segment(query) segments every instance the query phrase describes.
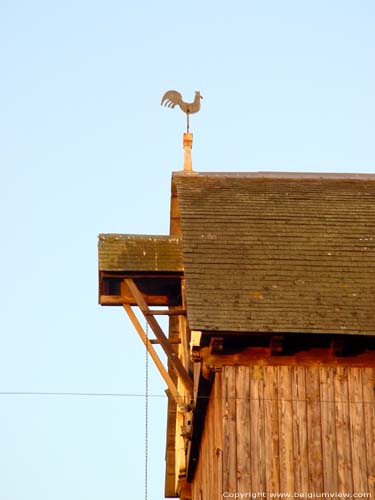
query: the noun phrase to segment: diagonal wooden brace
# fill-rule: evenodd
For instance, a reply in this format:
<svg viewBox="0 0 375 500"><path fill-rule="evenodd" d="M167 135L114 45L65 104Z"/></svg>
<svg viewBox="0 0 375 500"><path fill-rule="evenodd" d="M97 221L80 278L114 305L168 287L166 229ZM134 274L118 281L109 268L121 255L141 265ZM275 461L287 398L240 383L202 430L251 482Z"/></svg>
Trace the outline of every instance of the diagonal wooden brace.
<svg viewBox="0 0 375 500"><path fill-rule="evenodd" d="M161 375L165 382L168 388L168 391L182 411L186 411L186 404L184 403L184 399L179 393L176 386L165 368L153 346L147 336L147 335L138 320L132 308L129 304L123 304L123 306L128 315L128 316L154 362Z"/></svg>
<svg viewBox="0 0 375 500"><path fill-rule="evenodd" d="M153 331L169 360L172 364L186 389L191 397L193 393L193 382L174 349L172 347L169 341L157 321L154 317L145 300L132 279L126 279L124 280L136 303L145 317L147 322Z"/></svg>

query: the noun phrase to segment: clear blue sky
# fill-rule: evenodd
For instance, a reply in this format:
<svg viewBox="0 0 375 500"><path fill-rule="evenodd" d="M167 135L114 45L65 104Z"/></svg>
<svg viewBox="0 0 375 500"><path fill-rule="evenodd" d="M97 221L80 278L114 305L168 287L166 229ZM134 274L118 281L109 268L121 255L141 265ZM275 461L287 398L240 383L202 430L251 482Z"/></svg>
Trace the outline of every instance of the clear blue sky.
<svg viewBox="0 0 375 500"><path fill-rule="evenodd" d="M198 89L204 95L201 112L190 119L194 135L193 167L201 171L246 171L269 170L375 173L375 4L373 0L255 1L170 1L0 0L0 158L1 184L0 391L51 391L143 394L144 388L144 351L122 310L97 306L97 233L104 232L167 234L171 172L182 167L181 137L186 122L180 111L160 108L160 98L167 89L179 89L188 101ZM144 450L144 400L140 397L52 397L0 395L0 500L112 500L143 498ZM164 396L150 399L150 500L163 499L166 404ZM164 388L156 371L152 371L150 393L162 396Z"/></svg>

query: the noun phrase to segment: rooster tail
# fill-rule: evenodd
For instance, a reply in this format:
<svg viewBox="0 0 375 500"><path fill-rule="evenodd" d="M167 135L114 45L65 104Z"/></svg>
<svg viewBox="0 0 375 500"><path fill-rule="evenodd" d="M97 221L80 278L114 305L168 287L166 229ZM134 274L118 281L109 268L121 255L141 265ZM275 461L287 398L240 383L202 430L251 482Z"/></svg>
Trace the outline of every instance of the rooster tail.
<svg viewBox="0 0 375 500"><path fill-rule="evenodd" d="M167 107L173 108L177 105L181 106L183 103L182 99L182 95L177 91L173 90L168 90L163 96L161 101L161 105L165 105Z"/></svg>

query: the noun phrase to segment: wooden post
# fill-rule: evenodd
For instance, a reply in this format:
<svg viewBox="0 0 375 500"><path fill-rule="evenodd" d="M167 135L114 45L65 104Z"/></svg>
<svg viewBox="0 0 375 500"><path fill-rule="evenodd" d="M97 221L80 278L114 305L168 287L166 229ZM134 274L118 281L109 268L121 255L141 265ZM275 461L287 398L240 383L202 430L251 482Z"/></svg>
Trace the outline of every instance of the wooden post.
<svg viewBox="0 0 375 500"><path fill-rule="evenodd" d="M193 138L193 134L191 133L184 133L183 136L184 159L184 171L192 171L192 164L191 153Z"/></svg>

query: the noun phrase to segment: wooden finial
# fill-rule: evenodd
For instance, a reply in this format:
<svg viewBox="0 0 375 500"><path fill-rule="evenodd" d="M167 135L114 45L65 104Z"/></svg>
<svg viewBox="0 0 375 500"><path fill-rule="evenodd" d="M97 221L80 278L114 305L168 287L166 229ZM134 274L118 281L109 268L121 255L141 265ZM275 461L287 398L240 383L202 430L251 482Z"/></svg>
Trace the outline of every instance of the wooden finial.
<svg viewBox="0 0 375 500"><path fill-rule="evenodd" d="M192 165L191 152L193 140L193 134L191 133L184 133L183 136L184 159L184 171L192 171Z"/></svg>

